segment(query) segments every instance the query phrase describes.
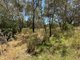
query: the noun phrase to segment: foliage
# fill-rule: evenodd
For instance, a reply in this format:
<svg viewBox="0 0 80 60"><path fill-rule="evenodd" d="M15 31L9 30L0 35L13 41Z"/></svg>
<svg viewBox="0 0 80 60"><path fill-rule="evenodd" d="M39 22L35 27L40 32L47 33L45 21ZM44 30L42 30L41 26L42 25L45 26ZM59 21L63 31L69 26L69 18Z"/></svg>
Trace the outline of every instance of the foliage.
<svg viewBox="0 0 80 60"><path fill-rule="evenodd" d="M27 49L26 53L30 54L34 60L38 60L36 59L43 60L50 60L50 58L52 58L51 60L75 60L75 55L79 57L80 57L80 54L78 53L80 49L80 35L79 33L80 29L76 30L75 30L80 24L80 6L80 1L78 0L47 0L1 0L0 3L0 29L2 33L3 31L4 36L7 35L9 39L12 34L12 38L13 36L14 38L15 34L19 36L17 38L16 40L22 41L19 44L19 46L23 46L21 45L25 44L28 46L24 49L26 50ZM28 17L26 22L26 18L27 17ZM19 32L18 33L18 34L15 33ZM73 56L74 58L74 59L72 58Z"/></svg>

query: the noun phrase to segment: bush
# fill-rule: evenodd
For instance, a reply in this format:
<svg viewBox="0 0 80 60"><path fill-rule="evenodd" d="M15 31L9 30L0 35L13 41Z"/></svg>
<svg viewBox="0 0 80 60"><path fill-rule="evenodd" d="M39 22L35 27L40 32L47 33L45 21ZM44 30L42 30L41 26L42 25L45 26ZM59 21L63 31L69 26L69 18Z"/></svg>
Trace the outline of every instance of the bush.
<svg viewBox="0 0 80 60"><path fill-rule="evenodd" d="M47 46L48 41L48 37L47 39L45 35L40 38L37 33L32 33L34 34L31 34L27 40L27 52L30 54L35 55L40 53L48 49L48 44Z"/></svg>
<svg viewBox="0 0 80 60"><path fill-rule="evenodd" d="M33 33L35 34L30 35L27 41L27 52L30 54L34 55L36 53L35 50L37 46L38 41L36 40L38 40L37 35L38 34Z"/></svg>

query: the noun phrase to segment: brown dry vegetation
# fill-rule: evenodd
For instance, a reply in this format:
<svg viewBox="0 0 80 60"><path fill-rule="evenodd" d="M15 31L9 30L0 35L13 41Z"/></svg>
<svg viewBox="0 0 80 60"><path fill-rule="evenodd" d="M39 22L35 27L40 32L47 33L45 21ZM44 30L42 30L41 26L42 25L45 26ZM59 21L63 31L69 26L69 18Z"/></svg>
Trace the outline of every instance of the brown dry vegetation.
<svg viewBox="0 0 80 60"><path fill-rule="evenodd" d="M16 35L17 40L16 38L16 40L11 40L13 41L8 42L9 46L7 48L5 44L3 46L4 51L2 55L0 55L0 60L38 60L36 59L41 60L80 60L80 28L77 28L75 31L73 36L68 38L68 39L63 38L65 37L61 38L61 40L62 44L61 42L62 45L67 47L67 53L68 51L67 55L61 56L62 53L61 53L63 49L61 45L61 48L60 48L60 44L58 42L56 43L55 44L54 39L52 38L49 39L53 39L53 41L51 41L51 44L53 44L55 48L55 52L52 53L54 54L52 54L46 50L46 52L43 52L41 53L37 56L33 56L26 52L27 48L30 48L26 45L29 45L27 43L27 39L29 42L29 39L33 39L30 37L33 37L38 36L36 37L40 38L41 41L44 37L43 38L44 34L43 32L45 31L41 30L37 30L37 32L36 33L32 33L30 30L27 32L26 33L26 29L23 29L22 33ZM52 52L53 47L52 50L51 48L50 48ZM59 48L61 49L57 49Z"/></svg>

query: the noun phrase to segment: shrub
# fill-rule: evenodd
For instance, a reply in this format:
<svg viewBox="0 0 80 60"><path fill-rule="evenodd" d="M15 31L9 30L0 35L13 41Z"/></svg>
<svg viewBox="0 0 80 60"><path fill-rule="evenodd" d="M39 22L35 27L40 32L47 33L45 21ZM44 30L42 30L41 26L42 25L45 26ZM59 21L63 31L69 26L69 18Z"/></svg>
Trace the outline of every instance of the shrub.
<svg viewBox="0 0 80 60"><path fill-rule="evenodd" d="M36 53L35 50L38 42L37 39L38 41L37 34L33 33L35 34L30 35L27 41L27 52L33 55L34 54Z"/></svg>

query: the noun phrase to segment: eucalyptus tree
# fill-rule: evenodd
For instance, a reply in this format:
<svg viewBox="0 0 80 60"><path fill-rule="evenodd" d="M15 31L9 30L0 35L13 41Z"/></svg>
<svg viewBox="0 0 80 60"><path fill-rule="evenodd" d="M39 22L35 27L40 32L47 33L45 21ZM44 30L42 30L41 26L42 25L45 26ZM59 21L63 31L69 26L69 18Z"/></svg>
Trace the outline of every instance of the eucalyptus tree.
<svg viewBox="0 0 80 60"><path fill-rule="evenodd" d="M79 18L80 14L80 1L78 0L73 0L73 11L74 15L73 13L74 18L73 21L74 21L74 25L75 25L79 26L80 24L80 16Z"/></svg>
<svg viewBox="0 0 80 60"><path fill-rule="evenodd" d="M0 20L3 22L0 22L1 23L0 27L2 27L1 30L3 27L4 30L9 29L10 29L14 32L16 28L17 31L19 25L19 29L20 27L22 28L22 19L24 17L20 17L22 16L21 12L22 14L23 5L21 5L20 1L16 0L0 0L0 9L1 7L0 12L0 17L1 19ZM22 0L22 2L23 2L23 1ZM20 22L20 23L19 24L19 22ZM21 25L21 26L20 26L20 25ZM21 29L20 29L20 30L21 30Z"/></svg>
<svg viewBox="0 0 80 60"><path fill-rule="evenodd" d="M47 18L48 16L49 28L49 33L50 35L49 36L53 35L52 34L52 25L53 23L52 22L54 21L54 17L56 10L55 12L56 7L55 2L57 0L48 0L44 1L46 2L45 6L46 4L45 9L45 13L44 14Z"/></svg>
<svg viewBox="0 0 80 60"><path fill-rule="evenodd" d="M41 21L40 17L41 19L40 14L40 7L41 3L39 2L42 0L33 0L29 1L31 0L27 1L26 12L26 13L30 18L28 19L32 19L29 21L32 21L32 28L33 32L35 32L35 28L40 25L41 25L40 21L41 23L40 19Z"/></svg>

